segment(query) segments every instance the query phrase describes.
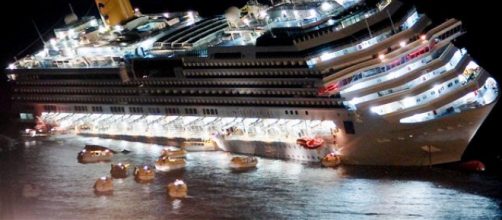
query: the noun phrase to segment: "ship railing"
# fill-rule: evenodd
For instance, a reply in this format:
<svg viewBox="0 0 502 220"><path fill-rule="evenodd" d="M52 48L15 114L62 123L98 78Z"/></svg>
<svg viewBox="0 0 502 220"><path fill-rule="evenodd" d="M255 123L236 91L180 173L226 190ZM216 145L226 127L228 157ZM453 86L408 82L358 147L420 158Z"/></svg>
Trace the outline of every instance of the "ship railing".
<svg viewBox="0 0 502 220"><path fill-rule="evenodd" d="M437 83L436 80L442 80L448 79L452 77L457 77L457 73L463 71L467 66L470 60L470 56L463 54L461 58L456 59L460 61L451 61L446 64L438 68L431 72L426 73L425 75L429 75L424 82L424 75L418 76L413 80L407 83L397 87L380 91L358 98L357 102L354 103L358 109L367 107L375 104L384 100L388 101L391 100L395 100L404 97L404 95L413 95L427 90L427 87L434 83Z"/></svg>
<svg viewBox="0 0 502 220"><path fill-rule="evenodd" d="M375 73L370 74L371 78L377 74L379 75L384 73L388 73L403 66L407 64L429 56L434 60L440 55L452 53L452 48L449 46L446 50L446 52L443 51L443 46L447 43L454 37L459 36L454 34L461 34L457 31L460 29L453 29L458 32L452 33L448 31L445 33L439 33L432 36L432 39L437 39L437 36L442 36L447 33L449 34L450 38L443 38L443 40L437 40L428 41L428 43L425 47L419 43L422 41L416 41L411 44L417 44L419 45L407 51L406 53L395 56L398 58L393 58L389 59L383 63L377 61L378 58L373 59L374 64L362 68L358 66L362 66L367 65L364 63L350 67L341 71L335 74L339 76L337 78L335 75L331 75L336 78L339 89L338 91L347 90L344 92L349 92L358 88L362 86L352 87L354 88L349 88L350 85L368 77L362 77L362 73L369 71L371 72L373 69L380 70ZM399 61L398 65L389 65L390 61L394 61L400 58L407 57L411 52L420 50L418 48L421 50L425 48L428 49L427 53L422 53L412 59L405 59L403 63L403 61ZM431 48L442 48L438 50L431 50ZM396 50L392 53L400 52ZM386 69L382 69L383 66ZM427 63L431 62L430 61L426 62Z"/></svg>
<svg viewBox="0 0 502 220"><path fill-rule="evenodd" d="M407 98L410 102L410 104L404 104L399 101L385 104L372 109L376 113L380 115L386 115L386 117L394 117L397 115L411 114L412 111L422 108L424 106L433 106L437 105L436 103L442 102L443 99L450 99L455 96L458 97L457 93L462 94L472 92L470 91L464 91L461 89L469 89L473 90L476 85L479 81L484 79L479 76L487 76L486 72L480 68L478 68L473 72L469 74L467 78L460 80L456 78L450 80L442 83L434 88L412 97ZM385 109L381 106L388 106Z"/></svg>

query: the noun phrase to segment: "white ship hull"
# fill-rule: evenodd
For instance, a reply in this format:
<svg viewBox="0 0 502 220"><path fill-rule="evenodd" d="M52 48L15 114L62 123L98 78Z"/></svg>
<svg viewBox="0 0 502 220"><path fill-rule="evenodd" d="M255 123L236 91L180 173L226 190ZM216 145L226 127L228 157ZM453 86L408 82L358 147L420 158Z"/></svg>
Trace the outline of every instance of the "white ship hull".
<svg viewBox="0 0 502 220"><path fill-rule="evenodd" d="M465 150L475 134L496 103L466 112L427 122L416 124L391 124L381 119L368 119L356 126L357 134L348 136L346 142L340 150L343 164L366 165L423 166L460 161ZM229 140L222 139L216 142L222 150L235 153L273 158L318 162L325 155L337 149L333 146L324 146L315 150L307 149L293 142L267 142L263 141Z"/></svg>
<svg viewBox="0 0 502 220"><path fill-rule="evenodd" d="M358 125L362 134L351 137L343 149L341 150L343 163L349 164L368 165L390 165L421 166L446 163L460 161L465 150L477 131L496 103L479 108L431 121L413 124L391 124L379 119L367 120L363 123Z"/></svg>

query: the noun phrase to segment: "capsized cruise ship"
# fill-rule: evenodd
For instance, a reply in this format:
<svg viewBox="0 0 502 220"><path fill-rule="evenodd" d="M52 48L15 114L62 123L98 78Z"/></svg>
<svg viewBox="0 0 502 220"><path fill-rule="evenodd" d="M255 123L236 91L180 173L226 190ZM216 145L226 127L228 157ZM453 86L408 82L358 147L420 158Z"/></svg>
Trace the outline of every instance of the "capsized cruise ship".
<svg viewBox="0 0 502 220"><path fill-rule="evenodd" d="M252 1L242 7L231 7L220 16L202 17L195 11L146 14L132 7L128 0L95 0L101 17L80 17L72 13L65 18L65 25L55 29L53 37L44 40L42 49L9 65L5 71L13 85L14 110L23 122L38 120L48 127L73 130L81 135L114 137L159 139L178 146L189 143L215 146L228 152L305 161L319 161L325 154L336 152L345 164L419 166L459 161L469 143L498 100L498 84L482 67L478 66L465 49L453 44L454 40L465 33L460 20L452 19L436 24L410 4L394 0L382 0L376 4L357 0L332 0L274 1L274 6Z"/></svg>

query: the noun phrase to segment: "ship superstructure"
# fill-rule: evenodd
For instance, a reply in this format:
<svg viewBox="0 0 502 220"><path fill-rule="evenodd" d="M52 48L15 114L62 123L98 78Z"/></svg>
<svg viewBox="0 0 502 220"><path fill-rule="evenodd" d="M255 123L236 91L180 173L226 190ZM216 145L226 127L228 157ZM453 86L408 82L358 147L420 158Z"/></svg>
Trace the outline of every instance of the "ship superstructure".
<svg viewBox="0 0 502 220"><path fill-rule="evenodd" d="M96 1L102 18L69 16L65 27L55 29L55 37L45 42L43 50L10 64L6 72L14 85L15 110L23 121L38 118L48 124L74 130L84 135L130 138L155 138L176 144L198 141L202 143L210 142L227 151L277 158L316 161L332 151L340 154L344 163L379 165L426 165L458 161L472 138L498 99L498 85L490 75L473 61L465 49L456 46L451 42L464 33L461 21L452 19L436 25L412 6L398 1L384 0L375 5L360 1L284 1L271 6L252 1L242 8L232 7L222 16L203 18L193 11L176 13L143 14L138 10L133 10L127 0Z"/></svg>

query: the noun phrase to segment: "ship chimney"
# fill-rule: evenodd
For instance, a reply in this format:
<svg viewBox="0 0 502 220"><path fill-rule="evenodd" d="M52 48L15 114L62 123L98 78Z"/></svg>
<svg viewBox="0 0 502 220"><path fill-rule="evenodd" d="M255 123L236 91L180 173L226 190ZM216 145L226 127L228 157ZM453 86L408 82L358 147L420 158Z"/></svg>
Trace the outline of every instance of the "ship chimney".
<svg viewBox="0 0 502 220"><path fill-rule="evenodd" d="M134 16L134 11L131 4L129 0L95 0L99 11L103 20L103 22L109 26L113 26L121 24L121 23L130 19Z"/></svg>

